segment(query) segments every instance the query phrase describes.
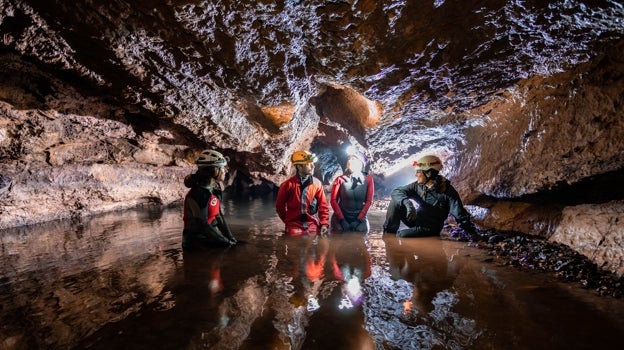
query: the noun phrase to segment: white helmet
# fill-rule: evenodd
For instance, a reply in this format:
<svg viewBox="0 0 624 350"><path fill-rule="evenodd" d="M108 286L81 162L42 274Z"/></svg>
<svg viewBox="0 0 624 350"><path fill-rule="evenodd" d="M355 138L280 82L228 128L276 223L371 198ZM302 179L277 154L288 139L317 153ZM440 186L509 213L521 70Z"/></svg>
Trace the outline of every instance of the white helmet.
<svg viewBox="0 0 624 350"><path fill-rule="evenodd" d="M217 167L222 168L227 165L227 161L225 157L219 152L212 150L204 150L200 155L196 162L199 168L210 167Z"/></svg>
<svg viewBox="0 0 624 350"><path fill-rule="evenodd" d="M439 172L443 167L442 165L442 161L436 156L432 155L428 155L419 159L413 163L413 167L414 166L419 170L426 171L432 169L433 169Z"/></svg>

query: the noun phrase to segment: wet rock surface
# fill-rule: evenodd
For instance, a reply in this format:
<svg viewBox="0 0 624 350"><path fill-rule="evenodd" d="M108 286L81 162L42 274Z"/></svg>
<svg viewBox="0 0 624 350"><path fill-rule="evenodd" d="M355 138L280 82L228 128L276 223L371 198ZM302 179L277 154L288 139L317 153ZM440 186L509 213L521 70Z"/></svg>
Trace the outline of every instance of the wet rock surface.
<svg viewBox="0 0 624 350"><path fill-rule="evenodd" d="M487 251L493 257L487 260L497 264L512 266L523 270L549 273L555 275L559 280L577 284L583 288L592 290L599 295L620 298L624 295L624 277L618 277L615 273L602 269L587 257L561 243L550 242L543 238L528 235L517 232L505 232L493 230L479 230L477 235L470 237L461 229L447 226L448 234L445 238L470 242L474 246Z"/></svg>

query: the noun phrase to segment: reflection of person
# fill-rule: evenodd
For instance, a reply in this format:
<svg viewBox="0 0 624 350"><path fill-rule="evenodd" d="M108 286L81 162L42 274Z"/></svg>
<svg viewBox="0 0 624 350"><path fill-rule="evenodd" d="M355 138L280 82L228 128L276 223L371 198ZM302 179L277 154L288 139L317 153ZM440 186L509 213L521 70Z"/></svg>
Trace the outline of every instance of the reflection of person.
<svg viewBox="0 0 624 350"><path fill-rule="evenodd" d="M229 227L221 210L221 183L225 178L227 161L221 153L213 150L205 150L197 160L198 170L195 174L189 175L185 180L185 185L190 188L185 198L184 205L184 226L182 247L186 250L199 249L210 247L227 247L237 243Z"/></svg>
<svg viewBox="0 0 624 350"><path fill-rule="evenodd" d="M371 274L371 258L363 239L354 239L348 235L341 235L339 236L333 236L329 258L334 277L341 282L341 288L342 296L339 309L348 309L361 304L364 300L364 282Z"/></svg>
<svg viewBox="0 0 624 350"><path fill-rule="evenodd" d="M370 226L366 215L372 203L374 190L374 185L372 176L362 173L366 163L365 155L355 152L349 155L346 165L345 173L334 180L331 190L330 199L330 203L334 211L331 221L332 230L365 232L369 232Z"/></svg>
<svg viewBox="0 0 624 350"><path fill-rule="evenodd" d="M442 162L438 157L430 155L421 158L415 163L417 181L404 186L398 187L391 192L391 200L387 210L385 223L383 228L385 233L395 233L399 237L419 237L439 235L447 218L450 213L456 220L461 228L472 237L476 234L475 229L470 219L470 215L464 207L458 193L448 180L438 174L442 167ZM401 220L409 228L398 231ZM414 204L414 201L418 206L418 210Z"/></svg>
<svg viewBox="0 0 624 350"><path fill-rule="evenodd" d="M276 201L276 211L281 220L285 223L286 234L290 236L300 236L306 234L319 234L324 235L328 232L329 214L329 209L323 187L321 181L313 176L314 166L316 159L315 155L306 151L297 151L291 156L291 160L296 169L296 174L282 183L279 188Z"/></svg>
<svg viewBox="0 0 624 350"><path fill-rule="evenodd" d="M404 303L406 311L413 305L421 315L431 312L434 307L432 303L438 293L448 290L452 287L457 276L457 272L443 248L445 241L437 239L426 239L417 243L412 240L406 240L389 235L385 235L383 239L385 246L391 277L395 280L404 280L413 284L412 297Z"/></svg>

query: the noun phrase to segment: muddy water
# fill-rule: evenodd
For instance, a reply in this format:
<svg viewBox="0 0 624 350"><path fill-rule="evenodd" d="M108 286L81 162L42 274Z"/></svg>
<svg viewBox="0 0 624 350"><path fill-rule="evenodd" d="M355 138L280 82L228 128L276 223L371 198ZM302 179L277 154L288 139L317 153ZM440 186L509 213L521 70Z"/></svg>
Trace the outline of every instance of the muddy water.
<svg viewBox="0 0 624 350"><path fill-rule="evenodd" d="M247 243L228 249L185 254L180 251L181 224L180 209L124 211L95 218L81 224L58 223L0 232L0 349L432 349L621 349L624 326L624 301L596 296L572 284L563 284L546 275L527 273L489 263L483 252L459 242L445 241L436 238L400 240L380 233L384 213L373 212L370 219L375 231L366 236L359 234L333 235L327 239L303 238L294 239L281 236L282 224L273 212L273 198L241 203L227 202L226 211L236 236Z"/></svg>

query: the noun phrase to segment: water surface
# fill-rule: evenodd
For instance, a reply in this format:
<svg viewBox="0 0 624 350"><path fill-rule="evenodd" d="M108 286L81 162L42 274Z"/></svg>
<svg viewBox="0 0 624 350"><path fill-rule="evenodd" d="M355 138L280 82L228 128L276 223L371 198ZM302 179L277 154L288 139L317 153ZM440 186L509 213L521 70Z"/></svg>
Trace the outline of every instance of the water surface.
<svg viewBox="0 0 624 350"><path fill-rule="evenodd" d="M79 224L55 223L0 232L0 349L385 349L621 349L624 326L624 301L598 296L573 284L560 283L550 275L523 272L488 262L485 252L463 243L432 238L399 239L380 233L384 212L371 212L371 234L338 234L325 238L283 238L281 222L274 213L272 197L243 202L225 201L225 209L236 237L247 242L230 249L205 251L191 254L181 252L181 208L132 210L104 215Z"/></svg>

